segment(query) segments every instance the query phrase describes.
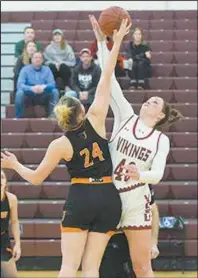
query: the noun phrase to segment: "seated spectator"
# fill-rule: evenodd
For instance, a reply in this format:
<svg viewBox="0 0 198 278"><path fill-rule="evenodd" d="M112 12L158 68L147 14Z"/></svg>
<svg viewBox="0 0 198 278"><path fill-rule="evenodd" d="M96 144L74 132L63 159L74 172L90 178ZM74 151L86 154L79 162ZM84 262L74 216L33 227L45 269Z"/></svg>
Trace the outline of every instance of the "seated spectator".
<svg viewBox="0 0 198 278"><path fill-rule="evenodd" d="M118 77L125 76L124 63L124 57L123 57L120 55L119 54L117 61L117 63L115 69L115 73L116 77ZM99 65L97 53L98 52L97 45L97 40L96 40L92 42L89 48L91 52L91 54L93 58L95 63ZM107 36L106 39L106 43L109 50L110 51L112 49L113 45L112 39L111 38Z"/></svg>
<svg viewBox="0 0 198 278"><path fill-rule="evenodd" d="M55 80L60 77L63 83L63 89L65 89L65 87L70 85L71 72L71 68L75 66L76 65L76 61L75 54L71 46L65 41L63 31L59 29L55 29L53 32L53 36L51 44L46 47L44 51L45 63L45 64L49 66L53 73Z"/></svg>
<svg viewBox="0 0 198 278"><path fill-rule="evenodd" d="M95 94L98 82L99 82L101 72L100 67L93 62L91 53L89 49L85 48L83 49L82 49L80 53L80 57L81 63L75 67L72 74L71 83L71 88L77 93L72 95L75 96L80 99L85 108L86 112L92 103L95 95ZM66 95L68 95L67 92Z"/></svg>
<svg viewBox="0 0 198 278"><path fill-rule="evenodd" d="M127 44L126 49L126 55L129 60L128 61L128 67L129 71L128 72L129 76L131 79L131 89L144 89L145 87L145 82L147 78L151 77L151 50L148 44L144 41L143 32L141 28L137 27L134 31L133 36L133 41L131 41Z"/></svg>
<svg viewBox="0 0 198 278"><path fill-rule="evenodd" d="M38 50L37 49L35 42L31 41L29 41L25 46L23 53L21 56L19 56L16 62L14 69L14 91L16 91L16 85L18 78L20 72L22 68L26 65L31 64L31 60L33 53L34 53Z"/></svg>
<svg viewBox="0 0 198 278"><path fill-rule="evenodd" d="M59 95L58 91L55 86L55 81L52 73L49 67L43 65L43 60L44 60L43 56L41 52L35 52L32 56L32 64L24 66L20 72L19 77L17 83L17 90L15 100L16 118L24 118L24 108L26 104L26 106L33 105L43 105L46 107L49 117L53 111L54 105L59 101Z"/></svg>
<svg viewBox="0 0 198 278"><path fill-rule="evenodd" d="M26 44L30 41L34 41L36 45L37 49L37 51L40 51L42 48L42 46L40 42L36 41L35 40L35 30L31 27L26 27L24 30L24 39L20 41L15 44L15 56L16 58L22 55L23 51L24 51L25 45Z"/></svg>

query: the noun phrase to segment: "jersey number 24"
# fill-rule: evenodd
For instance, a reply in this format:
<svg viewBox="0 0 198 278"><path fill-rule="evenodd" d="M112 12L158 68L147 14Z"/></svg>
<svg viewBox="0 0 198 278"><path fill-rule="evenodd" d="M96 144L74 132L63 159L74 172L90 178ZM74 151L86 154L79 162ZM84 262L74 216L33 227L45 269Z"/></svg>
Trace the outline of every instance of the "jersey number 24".
<svg viewBox="0 0 198 278"><path fill-rule="evenodd" d="M85 156L84 167L87 168L93 165L94 164L93 159L97 158L101 161L103 161L104 160L103 153L100 148L97 142L95 142L92 144L92 148L91 152L88 148L84 148L84 149L80 151L80 155L83 156L83 155Z"/></svg>

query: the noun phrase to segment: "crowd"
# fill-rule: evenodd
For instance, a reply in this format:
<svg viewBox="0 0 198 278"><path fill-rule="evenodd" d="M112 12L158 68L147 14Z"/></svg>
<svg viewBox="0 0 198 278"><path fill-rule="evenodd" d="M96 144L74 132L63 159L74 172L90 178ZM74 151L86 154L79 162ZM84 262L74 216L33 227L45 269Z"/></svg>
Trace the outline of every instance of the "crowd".
<svg viewBox="0 0 198 278"><path fill-rule="evenodd" d="M15 53L16 61L14 69L14 95L16 118L21 118L25 117L25 108L31 105L41 105L45 107L47 112L47 116L51 117L54 106L62 95L71 96L79 99L87 111L93 101L101 73L97 55L98 52L96 40L92 42L89 47L81 50L79 56L75 55L74 49L67 41L62 30L58 29L53 30L51 42L44 48L40 42L36 40L35 31L30 25L24 29L24 39L16 43L15 48ZM117 63L115 69L115 73L116 77L122 77L127 75L130 79L130 89L137 89L141 90L147 88L147 79L152 76L151 65L151 50L149 46L144 40L143 32L141 28L137 27L133 31L132 37L126 46L125 55L118 54ZM107 36L106 41L108 49L111 50L113 45L112 39Z"/></svg>

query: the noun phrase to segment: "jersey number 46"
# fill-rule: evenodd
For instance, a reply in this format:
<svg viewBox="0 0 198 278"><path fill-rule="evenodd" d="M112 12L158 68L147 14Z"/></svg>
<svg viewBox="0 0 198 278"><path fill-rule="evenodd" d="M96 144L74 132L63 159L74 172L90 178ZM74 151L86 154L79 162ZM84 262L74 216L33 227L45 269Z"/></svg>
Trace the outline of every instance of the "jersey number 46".
<svg viewBox="0 0 198 278"><path fill-rule="evenodd" d="M131 177L127 176L127 174L126 170L124 174L123 167L123 165L124 167L126 163L126 159L122 159L120 163L117 166L114 171L115 179L119 181L122 181L127 182L130 178ZM130 163L128 164L130 165L134 164L136 163L132 162Z"/></svg>

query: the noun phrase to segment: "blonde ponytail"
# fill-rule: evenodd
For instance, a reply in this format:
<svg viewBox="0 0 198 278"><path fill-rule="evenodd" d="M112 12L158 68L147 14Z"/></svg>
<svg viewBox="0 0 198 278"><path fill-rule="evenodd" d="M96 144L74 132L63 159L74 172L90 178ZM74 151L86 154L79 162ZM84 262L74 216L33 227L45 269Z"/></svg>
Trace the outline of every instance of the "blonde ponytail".
<svg viewBox="0 0 198 278"><path fill-rule="evenodd" d="M65 130L69 129L70 123L70 117L72 113L72 107L67 107L66 105L60 104L62 105L57 105L54 109L55 114L59 125L63 130Z"/></svg>
<svg viewBox="0 0 198 278"><path fill-rule="evenodd" d="M63 96L59 101L59 103L55 106L54 111L57 121L60 127L63 131L68 131L77 126L78 124L79 116L82 110L81 108L81 104L79 100L75 98L71 97Z"/></svg>

